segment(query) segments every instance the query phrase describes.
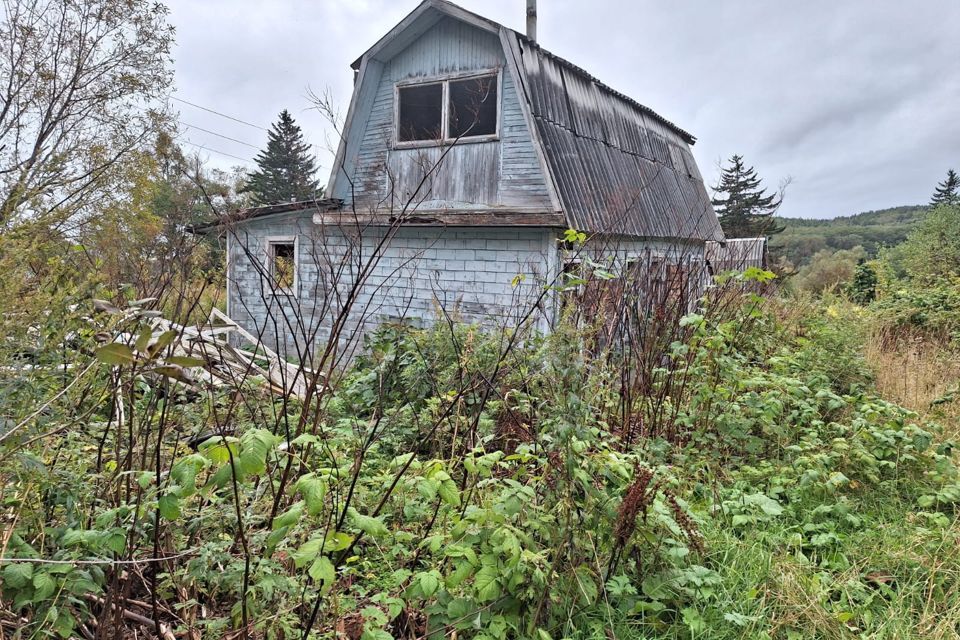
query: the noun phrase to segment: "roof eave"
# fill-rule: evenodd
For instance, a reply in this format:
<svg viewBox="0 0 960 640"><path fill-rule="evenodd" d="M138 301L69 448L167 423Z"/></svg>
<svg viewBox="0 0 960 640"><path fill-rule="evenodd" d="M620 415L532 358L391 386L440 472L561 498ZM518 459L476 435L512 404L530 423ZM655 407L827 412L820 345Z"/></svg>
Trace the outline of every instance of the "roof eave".
<svg viewBox="0 0 960 640"><path fill-rule="evenodd" d="M322 211L332 211L340 209L344 200L333 198L324 199L289 202L239 209L222 215L218 220L188 227L187 231L194 234L201 234L216 228L243 223L266 216L315 210Z"/></svg>

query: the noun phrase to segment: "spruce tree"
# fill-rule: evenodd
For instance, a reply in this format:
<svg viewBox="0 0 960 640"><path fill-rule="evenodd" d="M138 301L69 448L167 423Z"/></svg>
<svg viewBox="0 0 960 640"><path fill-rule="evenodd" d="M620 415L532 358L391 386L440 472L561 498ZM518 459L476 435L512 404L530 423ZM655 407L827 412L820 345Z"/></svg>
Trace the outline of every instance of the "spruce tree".
<svg viewBox="0 0 960 640"><path fill-rule="evenodd" d="M318 188L316 161L303 137L301 130L287 110L283 110L268 133L268 141L266 149L260 152L255 159L258 169L251 174L240 192L250 193L256 204L266 205L294 201L310 200L322 196L322 189Z"/></svg>
<svg viewBox="0 0 960 640"><path fill-rule="evenodd" d="M741 155L733 155L729 161L729 166L723 169L720 179L714 190L713 204L725 235L729 238L770 236L784 229L777 226L774 215L783 200L777 193L767 195L766 190L761 187L761 181L753 167L747 167Z"/></svg>
<svg viewBox="0 0 960 640"><path fill-rule="evenodd" d="M931 199L930 205L935 207L945 205L950 206L960 204L960 178L954 170L949 169L945 180L938 184Z"/></svg>

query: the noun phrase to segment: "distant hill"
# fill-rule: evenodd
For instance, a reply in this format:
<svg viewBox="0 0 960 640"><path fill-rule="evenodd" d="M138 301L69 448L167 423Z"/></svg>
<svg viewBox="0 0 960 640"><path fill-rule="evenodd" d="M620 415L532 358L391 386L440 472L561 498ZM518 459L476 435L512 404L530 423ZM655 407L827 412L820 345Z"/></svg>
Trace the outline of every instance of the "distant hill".
<svg viewBox="0 0 960 640"><path fill-rule="evenodd" d="M816 252L825 249L849 249L859 245L864 247L870 255L875 255L881 247L896 245L903 241L928 210L928 206L901 206L823 220L817 219L780 218L779 222L786 229L771 239L771 250L777 255L785 255L796 267L807 263Z"/></svg>

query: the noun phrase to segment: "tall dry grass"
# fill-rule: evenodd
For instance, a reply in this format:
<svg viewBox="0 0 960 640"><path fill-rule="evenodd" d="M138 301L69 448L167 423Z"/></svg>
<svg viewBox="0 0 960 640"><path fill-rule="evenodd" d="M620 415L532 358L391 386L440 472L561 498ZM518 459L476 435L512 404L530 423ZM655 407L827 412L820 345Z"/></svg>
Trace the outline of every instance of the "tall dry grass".
<svg viewBox="0 0 960 640"><path fill-rule="evenodd" d="M874 375L877 388L881 396L915 411L925 418L937 420L944 426L946 437L955 438L960 437L960 352L943 340L919 335L893 340L884 332L877 330L869 332L865 345L864 355Z"/></svg>

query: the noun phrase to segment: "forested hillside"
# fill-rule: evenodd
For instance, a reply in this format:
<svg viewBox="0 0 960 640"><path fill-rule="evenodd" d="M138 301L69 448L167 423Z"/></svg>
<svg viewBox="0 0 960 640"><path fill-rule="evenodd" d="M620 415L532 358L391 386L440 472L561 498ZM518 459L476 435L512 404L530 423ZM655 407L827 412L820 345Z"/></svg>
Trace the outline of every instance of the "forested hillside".
<svg viewBox="0 0 960 640"><path fill-rule="evenodd" d="M819 250L848 250L860 246L864 248L869 256L875 256L881 247L890 247L903 242L929 209L925 206L901 206L830 219L778 218L778 224L785 228L782 232L772 237L770 247L776 254L785 256L795 267L806 265Z"/></svg>

